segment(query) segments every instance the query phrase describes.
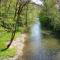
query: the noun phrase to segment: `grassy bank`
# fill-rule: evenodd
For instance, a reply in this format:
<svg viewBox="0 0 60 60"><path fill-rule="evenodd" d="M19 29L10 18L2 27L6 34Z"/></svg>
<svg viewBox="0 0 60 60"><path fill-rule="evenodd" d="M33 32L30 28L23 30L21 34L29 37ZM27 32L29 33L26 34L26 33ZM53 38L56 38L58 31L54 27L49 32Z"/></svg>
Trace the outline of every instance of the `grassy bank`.
<svg viewBox="0 0 60 60"><path fill-rule="evenodd" d="M5 58L14 56L16 53L16 49L15 48L11 48L7 50L2 52L1 50L5 48L6 48L7 44L10 40L11 36L11 33L9 32L4 31L0 31L0 58ZM16 34L14 40L20 35L20 32L16 32Z"/></svg>

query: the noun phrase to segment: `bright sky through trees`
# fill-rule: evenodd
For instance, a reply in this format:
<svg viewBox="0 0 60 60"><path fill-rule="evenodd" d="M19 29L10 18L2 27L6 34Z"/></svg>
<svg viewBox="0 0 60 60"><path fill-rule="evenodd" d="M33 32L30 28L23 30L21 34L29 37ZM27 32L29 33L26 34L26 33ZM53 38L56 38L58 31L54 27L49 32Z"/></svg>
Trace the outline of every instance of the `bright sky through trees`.
<svg viewBox="0 0 60 60"><path fill-rule="evenodd" d="M37 4L42 5L43 5L43 2L40 0L31 0Z"/></svg>

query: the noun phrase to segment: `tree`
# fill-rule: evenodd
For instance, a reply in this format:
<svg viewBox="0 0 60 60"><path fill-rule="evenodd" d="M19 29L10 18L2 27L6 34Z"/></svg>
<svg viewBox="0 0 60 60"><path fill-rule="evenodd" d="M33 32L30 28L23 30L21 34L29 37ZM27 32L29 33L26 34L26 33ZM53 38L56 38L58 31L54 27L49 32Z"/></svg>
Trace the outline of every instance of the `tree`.
<svg viewBox="0 0 60 60"><path fill-rule="evenodd" d="M9 48L11 44L12 43L15 36L15 34L17 30L18 26L18 22L20 18L20 16L23 10L23 7L29 3L31 1L29 0L25 1L21 0L22 1L18 0L13 3L17 2L16 3L16 7L14 7L15 9L14 17L13 20L14 22L12 26L11 25L12 24L8 24L11 22L8 20L9 22L7 23L6 21L2 20L1 21L2 24L0 25L8 30L10 28L11 33L12 31L12 37L11 35L10 43L6 46L8 47L2 50L3 51ZM10 8L10 4L9 3L9 7L8 10ZM10 25L12 27L12 28L11 30Z"/></svg>
<svg viewBox="0 0 60 60"><path fill-rule="evenodd" d="M58 10L56 6L56 0L42 0L44 1L44 5L41 10L40 17L41 22L44 27L48 29L53 31L54 32L60 31L60 27L59 29L60 25L60 20L59 15L60 17L60 12Z"/></svg>
<svg viewBox="0 0 60 60"><path fill-rule="evenodd" d="M1 51L3 51L9 48L14 39L16 32L19 31L21 32L21 30L25 32L29 32L29 29L35 20L35 17L38 15L39 11L40 8L35 4L33 4L29 1L31 0L6 0L6 3L4 3L4 0L2 0L0 12L1 12L0 16L1 18L0 23L0 27L2 27L4 31L9 32L7 33L11 33L10 43L8 44L6 48Z"/></svg>

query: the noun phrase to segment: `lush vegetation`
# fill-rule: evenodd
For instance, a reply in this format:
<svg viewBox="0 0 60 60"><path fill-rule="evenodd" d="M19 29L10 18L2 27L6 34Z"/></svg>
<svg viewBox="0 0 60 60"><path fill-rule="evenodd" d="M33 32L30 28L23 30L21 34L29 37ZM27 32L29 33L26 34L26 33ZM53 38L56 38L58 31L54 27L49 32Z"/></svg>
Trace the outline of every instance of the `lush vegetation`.
<svg viewBox="0 0 60 60"><path fill-rule="evenodd" d="M56 0L51 1L53 0L44 0L43 2L44 4L41 9L41 12L39 16L40 18L41 23L43 28L51 31L56 35L60 36L60 10L59 9L60 7L57 7L60 5L58 3L60 2Z"/></svg>
<svg viewBox="0 0 60 60"><path fill-rule="evenodd" d="M15 38L19 36L22 32L28 32L31 25L31 23L32 25L34 21L40 10L38 12L38 9L41 9L39 7L32 3L29 3L29 0L28 2L24 2L16 0L2 0L1 2L0 0L1 5L0 6L0 57L3 57L14 56L16 52L16 49L15 48L9 49L8 49ZM9 41L10 43L7 45L7 44Z"/></svg>
<svg viewBox="0 0 60 60"><path fill-rule="evenodd" d="M5 56L3 57L9 56L11 56L15 55L16 51L15 52L15 48L11 49L8 49L15 38L19 36L19 34L21 34L23 32L29 32L31 26L34 22L36 17L38 16L40 20L42 26L42 30L50 31L56 35L60 37L60 7L57 6L59 6L59 2L56 0L42 0L43 2L43 6L40 6L34 3L31 3L30 0L28 0L25 2L24 2L21 0L1 0L0 3L1 3L0 8L0 56ZM10 42L7 46L7 41L8 43L10 40ZM4 51L5 50L7 51Z"/></svg>

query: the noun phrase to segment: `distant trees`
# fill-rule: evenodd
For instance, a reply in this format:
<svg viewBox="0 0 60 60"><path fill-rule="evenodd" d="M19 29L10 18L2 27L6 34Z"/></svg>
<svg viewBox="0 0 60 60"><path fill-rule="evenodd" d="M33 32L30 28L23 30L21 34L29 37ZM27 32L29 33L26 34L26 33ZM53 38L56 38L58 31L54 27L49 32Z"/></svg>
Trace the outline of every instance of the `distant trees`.
<svg viewBox="0 0 60 60"><path fill-rule="evenodd" d="M51 30L56 33L58 33L59 32L60 34L60 11L58 10L56 4L57 4L57 0L42 0L45 2L43 4L45 5L43 6L42 7L40 15L40 20L42 24L43 27L47 29Z"/></svg>

